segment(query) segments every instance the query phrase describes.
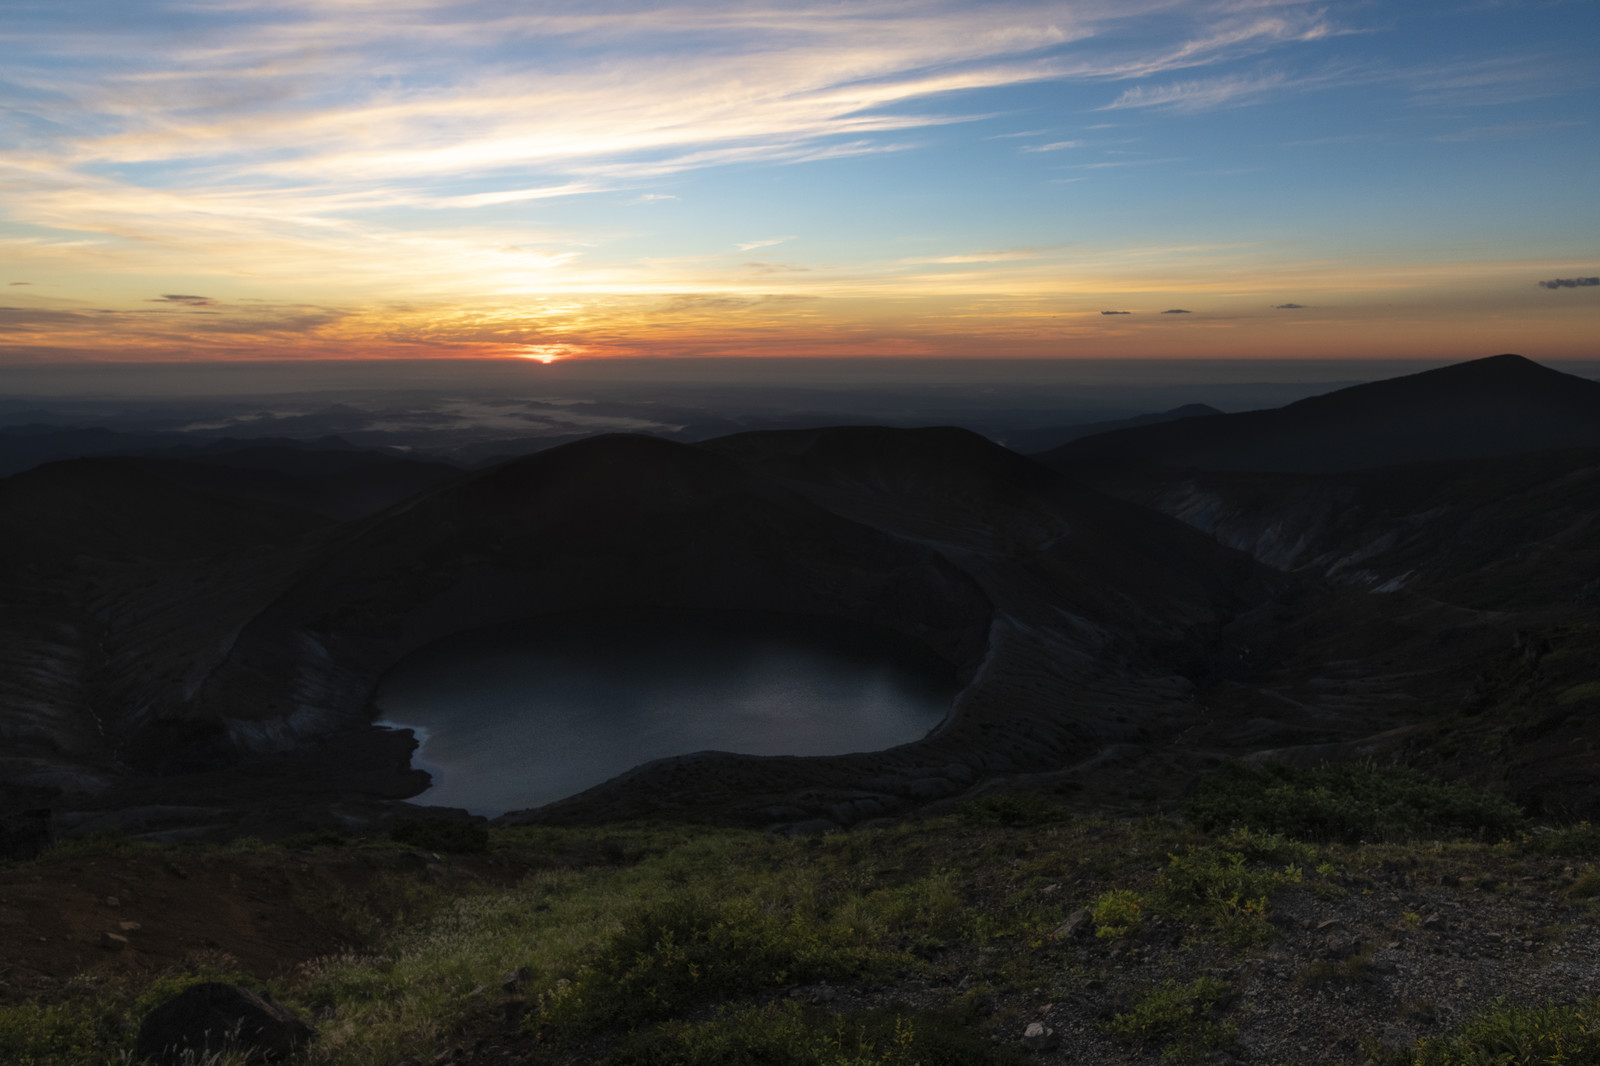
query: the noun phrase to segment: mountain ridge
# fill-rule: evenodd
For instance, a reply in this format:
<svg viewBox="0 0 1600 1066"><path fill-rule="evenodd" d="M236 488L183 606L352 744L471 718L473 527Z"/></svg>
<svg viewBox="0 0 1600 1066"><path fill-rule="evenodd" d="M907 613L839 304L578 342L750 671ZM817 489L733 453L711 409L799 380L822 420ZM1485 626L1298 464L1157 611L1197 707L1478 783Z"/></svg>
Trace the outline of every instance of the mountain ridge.
<svg viewBox="0 0 1600 1066"><path fill-rule="evenodd" d="M1116 430L1070 443L1036 457L1064 471L1092 465L1127 464L1294 473L1326 473L1433 460L1462 459L1600 444L1600 382L1566 374L1511 353L1452 365L1412 375L1358 385L1301 400L1284 407Z"/></svg>

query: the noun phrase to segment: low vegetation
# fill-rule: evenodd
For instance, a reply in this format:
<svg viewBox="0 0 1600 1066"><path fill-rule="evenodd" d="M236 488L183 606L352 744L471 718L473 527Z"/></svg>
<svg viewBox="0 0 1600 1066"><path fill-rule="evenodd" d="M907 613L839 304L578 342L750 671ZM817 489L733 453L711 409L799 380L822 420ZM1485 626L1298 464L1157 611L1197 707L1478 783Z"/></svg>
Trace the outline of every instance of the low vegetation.
<svg viewBox="0 0 1600 1066"><path fill-rule="evenodd" d="M1500 796L1462 784L1442 782L1418 771L1369 763L1344 763L1306 771L1276 764L1255 768L1234 764L1201 782L1196 797L1186 806L1186 814L1204 829L1246 827L1306 840L1356 843L1463 837L1497 840L1517 830L1525 819L1519 807Z"/></svg>
<svg viewBox="0 0 1600 1066"><path fill-rule="evenodd" d="M1374 897L1374 872L1401 870L1406 884L1497 885L1516 875L1573 906L1595 909L1597 838L1593 826L1531 827L1506 803L1399 770L1368 765L1312 771L1232 769L1203 786L1183 819L1074 817L1049 796L988 797L943 817L809 839L678 825L619 825L602 830L397 828L392 839L300 838L282 843L169 849L170 862L197 865L239 853L381 867L363 896L317 901L359 946L305 962L269 989L318 1027L307 1066L388 1066L406 1060L476 1062L473 1034L488 1032L528 1063L603 1062L624 1066L896 1066L1033 1062L1021 1039L1024 1022L1047 1002L1103 997L1083 1031L1151 1061L1198 1062L1235 1046L1240 985L1284 934L1285 911ZM155 1004L191 982L224 979L264 987L225 957L200 958L159 975L84 976L49 995L0 1007L0 1062L28 1066L126 1063L139 1021ZM1550 1004L1525 996L1403 1051L1370 1049L1389 1066L1600 1062L1599 1004ZM1373 943L1358 944L1304 969L1290 985L1338 990L1364 979L1373 965ZM1389 936L1424 936L1430 918L1396 903ZM128 854L124 842L73 843L63 854ZM512 879L471 876L471 870L520 870Z"/></svg>
<svg viewBox="0 0 1600 1066"><path fill-rule="evenodd" d="M1414 1049L1390 1057L1386 1066L1481 1066L1485 1064L1564 1066L1600 1062L1600 999L1581 1004L1564 1006L1547 1004L1516 1006L1500 1004L1451 1034L1424 1040Z"/></svg>

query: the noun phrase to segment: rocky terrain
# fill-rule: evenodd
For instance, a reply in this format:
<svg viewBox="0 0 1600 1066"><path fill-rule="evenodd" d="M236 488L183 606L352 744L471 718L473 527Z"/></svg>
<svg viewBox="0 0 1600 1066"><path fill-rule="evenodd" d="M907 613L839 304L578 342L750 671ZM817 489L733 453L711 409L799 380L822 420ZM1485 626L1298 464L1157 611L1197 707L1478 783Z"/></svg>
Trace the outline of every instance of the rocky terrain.
<svg viewBox="0 0 1600 1066"><path fill-rule="evenodd" d="M823 1034L854 1019L888 1017L935 1036L964 1062L1138 1066L1159 1062L1281 1064L1411 1062L1419 1041L1453 1039L1501 1009L1584 1007L1600 998L1600 843L1590 829L1525 828L1500 841L1432 839L1372 844L1307 844L1261 834L1204 834L1178 820L1075 817L1032 794L994 792L950 815L805 840L692 834L620 822L604 831L503 830L485 853L427 852L372 840L305 840L278 848L91 850L0 870L0 1052L33 1046L40 1004L87 1020L86 1010L128 1012L122 1028L93 1025L56 1038L74 1063L128 1041L156 1000L138 991L227 978L276 995L319 1030L307 1062L469 1064L729 1061L645 1048L642 1033L670 1044L675 1025L736 1032L759 1061L780 1061L789 1028ZM602 1013L557 1040L547 1004L560 989L586 979L638 922L663 950L650 899L726 900L715 907L739 907L737 890L774 909L803 942L829 946L790 981L758 969L735 990L674 991L671 972L635 958L650 995L689 997L652 1024ZM739 965L738 952L790 950L753 941L702 945L690 936L680 946L703 966ZM1194 893L1215 881L1263 890L1258 901ZM1106 903L1120 894L1141 902L1121 918Z"/></svg>

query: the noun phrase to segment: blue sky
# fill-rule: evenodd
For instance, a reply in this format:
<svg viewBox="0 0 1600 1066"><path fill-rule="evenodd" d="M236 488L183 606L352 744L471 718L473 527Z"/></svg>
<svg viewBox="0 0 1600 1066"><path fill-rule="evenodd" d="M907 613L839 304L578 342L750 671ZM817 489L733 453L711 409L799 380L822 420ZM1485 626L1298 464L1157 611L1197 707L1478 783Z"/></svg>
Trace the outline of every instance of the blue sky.
<svg viewBox="0 0 1600 1066"><path fill-rule="evenodd" d="M376 356L845 355L1468 357L1515 349L1539 359L1594 356L1600 286L1540 287L1538 281L1600 274L1595 97L1600 79L1600 6L1590 2L1378 3L1189 2L578 5L401 0L0 3L0 87L0 361Z"/></svg>

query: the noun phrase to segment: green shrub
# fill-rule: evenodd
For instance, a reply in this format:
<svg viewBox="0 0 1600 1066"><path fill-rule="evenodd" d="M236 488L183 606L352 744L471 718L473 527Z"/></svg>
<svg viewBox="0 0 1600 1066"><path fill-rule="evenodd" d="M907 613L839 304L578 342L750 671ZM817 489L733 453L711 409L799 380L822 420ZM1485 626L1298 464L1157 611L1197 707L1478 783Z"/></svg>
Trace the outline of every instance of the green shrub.
<svg viewBox="0 0 1600 1066"><path fill-rule="evenodd" d="M1522 850L1527 853L1562 857L1600 856L1600 826L1596 826L1587 821L1582 821L1575 824L1556 828L1536 827L1522 840Z"/></svg>
<svg viewBox="0 0 1600 1066"><path fill-rule="evenodd" d="M1089 910L1095 925L1095 935L1102 938L1127 936L1137 931L1142 926L1145 901L1139 893L1126 889L1114 889L1103 894L1090 904Z"/></svg>
<svg viewBox="0 0 1600 1066"><path fill-rule="evenodd" d="M1574 882L1567 890L1569 895L1578 899L1589 899L1600 895L1600 869L1589 868L1578 875Z"/></svg>
<svg viewBox="0 0 1600 1066"><path fill-rule="evenodd" d="M1414 1050L1395 1056L1391 1066L1571 1066L1600 1062L1600 998L1581 1005L1516 1007L1500 1003L1456 1032L1420 1041Z"/></svg>
<svg viewBox="0 0 1600 1066"><path fill-rule="evenodd" d="M105 1004L71 1000L49 1005L26 1003L0 1008L0 1061L12 1066L73 1066L112 1059L123 1043L119 1013Z"/></svg>
<svg viewBox="0 0 1600 1066"><path fill-rule="evenodd" d="M1252 868L1242 852L1216 847L1197 848L1191 844L1183 855L1170 855L1168 867L1162 872L1155 896L1158 907L1179 917L1212 927L1233 943L1258 943L1271 938L1273 930L1266 920L1269 907L1268 893L1302 881L1300 868L1290 865L1281 870Z"/></svg>
<svg viewBox="0 0 1600 1066"><path fill-rule="evenodd" d="M0 1007L0 1062L10 1066L83 1066L90 1063L121 1062L142 1019L154 1008L191 985L211 981L226 981L259 988L258 984L240 972L199 965L181 973L166 973L140 987L123 978L97 980L87 977L74 978L69 984L67 997L56 1003L27 1002Z"/></svg>
<svg viewBox="0 0 1600 1066"><path fill-rule="evenodd" d="M690 894L641 909L625 921L622 931L542 998L530 1022L541 1036L560 1040L610 1026L632 1026L673 1016L701 1004L808 981L853 977L874 970L887 956L852 942L840 929L825 923L763 909L747 898L716 900L705 894Z"/></svg>
<svg viewBox="0 0 1600 1066"><path fill-rule="evenodd" d="M349 842L343 835L331 830L319 830L291 835L280 840L279 845L287 850L299 851L310 850L320 847L342 847Z"/></svg>
<svg viewBox="0 0 1600 1066"><path fill-rule="evenodd" d="M1067 810L1048 796L1034 792L1012 792L1008 793L993 793L976 798L962 805L960 812L962 819L970 824L1015 827L1033 826L1070 820L1071 815Z"/></svg>
<svg viewBox="0 0 1600 1066"><path fill-rule="evenodd" d="M489 831L483 824L429 820L402 820L395 823L391 831L391 840L427 851L439 851L459 853L483 853L489 848Z"/></svg>
<svg viewBox="0 0 1600 1066"><path fill-rule="evenodd" d="M941 1014L891 1007L849 1016L838 1016L791 1002L719 1012L713 1020L696 1022L674 1021L625 1037L607 1060L615 1066L786 1066L1009 1066L1028 1060L1010 1047L997 1046Z"/></svg>
<svg viewBox="0 0 1600 1066"><path fill-rule="evenodd" d="M1363 763L1330 764L1308 771L1275 764L1255 768L1234 764L1200 781L1196 794L1186 805L1186 815L1207 832L1241 825L1300 839L1353 843L1436 837L1470 836L1500 838L1513 833L1524 823L1520 809L1504 798L1454 782L1445 782L1411 769Z"/></svg>
<svg viewBox="0 0 1600 1066"><path fill-rule="evenodd" d="M1108 1027L1113 1036L1127 1043L1162 1045L1161 1058L1168 1062L1201 1061L1212 1052L1231 1046L1237 1031L1232 1024L1222 1022L1216 1018L1231 987L1223 981L1202 977L1182 986L1170 981L1148 993L1136 1003L1132 1010L1114 1016Z"/></svg>

